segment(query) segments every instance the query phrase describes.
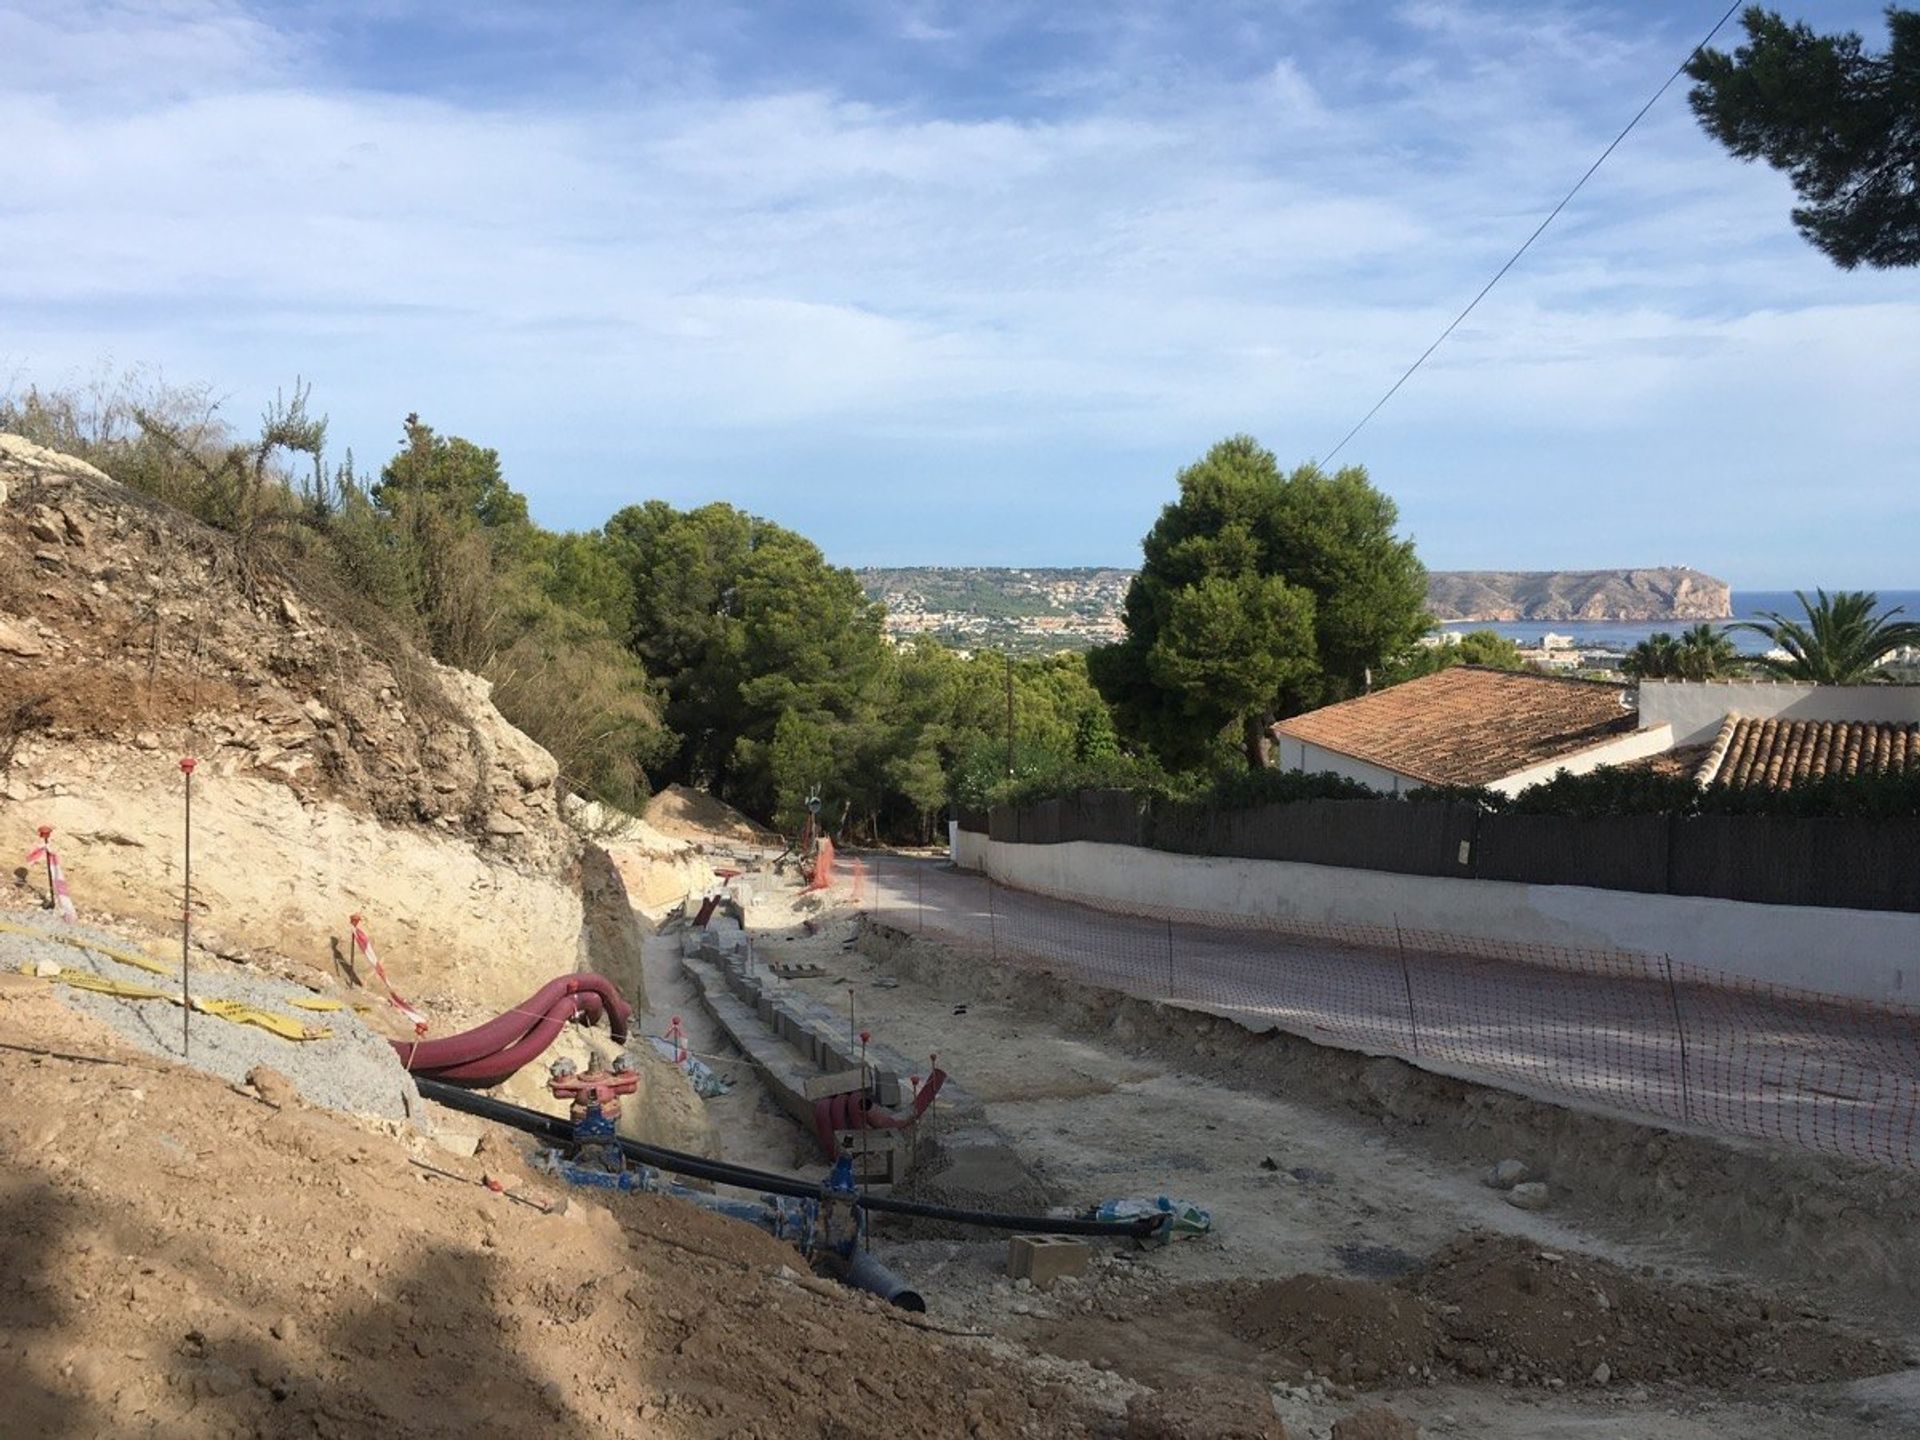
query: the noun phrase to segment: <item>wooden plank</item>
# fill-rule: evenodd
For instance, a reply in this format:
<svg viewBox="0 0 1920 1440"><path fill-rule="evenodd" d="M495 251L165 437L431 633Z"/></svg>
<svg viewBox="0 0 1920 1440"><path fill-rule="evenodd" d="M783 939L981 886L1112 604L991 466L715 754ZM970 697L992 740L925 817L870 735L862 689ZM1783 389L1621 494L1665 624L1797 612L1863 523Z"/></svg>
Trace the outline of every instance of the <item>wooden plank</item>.
<svg viewBox="0 0 1920 1440"><path fill-rule="evenodd" d="M865 1090L867 1084L866 1072L860 1069L853 1069L834 1074L809 1078L804 1085L807 1099L814 1100Z"/></svg>
<svg viewBox="0 0 1920 1440"><path fill-rule="evenodd" d="M826 973L825 968L812 962L796 962L786 963L774 962L767 967L778 977L785 979L802 978L822 976Z"/></svg>

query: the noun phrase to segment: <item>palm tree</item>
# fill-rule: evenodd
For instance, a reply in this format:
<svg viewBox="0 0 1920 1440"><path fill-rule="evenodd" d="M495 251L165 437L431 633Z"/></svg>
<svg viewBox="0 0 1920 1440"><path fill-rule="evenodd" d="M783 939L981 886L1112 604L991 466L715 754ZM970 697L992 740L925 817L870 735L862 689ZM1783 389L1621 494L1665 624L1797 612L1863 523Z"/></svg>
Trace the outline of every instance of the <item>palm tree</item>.
<svg viewBox="0 0 1920 1440"><path fill-rule="evenodd" d="M1678 671L1681 678L1693 681L1707 681L1725 678L1738 674L1742 667L1741 658L1734 642L1726 632L1702 621L1681 634L1676 644Z"/></svg>
<svg viewBox="0 0 1920 1440"><path fill-rule="evenodd" d="M1920 644L1920 623L1896 619L1903 613L1902 606L1880 611L1876 593L1844 591L1829 596L1824 590L1816 590L1817 599L1810 602L1804 592L1794 592L1805 613L1805 622L1764 611L1760 620L1741 622L1735 627L1764 635L1786 656L1767 655L1754 662L1768 672L1782 678L1822 684L1850 684L1870 680L1879 661L1894 650Z"/></svg>
<svg viewBox="0 0 1920 1440"><path fill-rule="evenodd" d="M1663 631L1654 633L1644 640L1635 644L1622 660L1622 670L1630 678L1637 680L1678 678L1682 672L1682 655L1680 644L1672 634Z"/></svg>

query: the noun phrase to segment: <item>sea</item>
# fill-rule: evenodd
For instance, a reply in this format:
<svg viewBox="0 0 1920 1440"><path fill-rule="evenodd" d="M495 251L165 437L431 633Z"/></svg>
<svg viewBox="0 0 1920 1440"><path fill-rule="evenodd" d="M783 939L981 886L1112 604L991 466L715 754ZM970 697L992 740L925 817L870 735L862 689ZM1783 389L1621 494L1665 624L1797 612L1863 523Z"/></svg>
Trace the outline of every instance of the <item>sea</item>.
<svg viewBox="0 0 1920 1440"><path fill-rule="evenodd" d="M1677 634L1698 622L1691 620L1588 622L1570 621L1450 622L1438 628L1459 633L1490 629L1529 648L1538 647L1547 634L1572 637L1575 648L1622 653L1659 630ZM1803 616L1803 609L1792 591L1733 591L1731 595L1732 618L1709 622L1724 630L1742 619L1757 618L1766 612L1777 612L1791 619ZM1920 620L1920 590L1877 590L1882 610L1901 606L1904 612L1900 618ZM1730 636L1741 653L1759 655L1769 648L1765 637L1753 632L1734 629Z"/></svg>

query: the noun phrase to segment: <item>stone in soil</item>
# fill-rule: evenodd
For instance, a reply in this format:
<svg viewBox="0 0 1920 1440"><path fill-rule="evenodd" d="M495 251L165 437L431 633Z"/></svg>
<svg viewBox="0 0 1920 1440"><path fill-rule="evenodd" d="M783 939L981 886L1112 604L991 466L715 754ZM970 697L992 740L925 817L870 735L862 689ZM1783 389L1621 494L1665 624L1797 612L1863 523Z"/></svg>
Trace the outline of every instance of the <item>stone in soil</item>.
<svg viewBox="0 0 1920 1440"><path fill-rule="evenodd" d="M1483 1182L1492 1189L1509 1190L1530 1179L1531 1171L1527 1164L1519 1159L1510 1158L1501 1160L1488 1169Z"/></svg>
<svg viewBox="0 0 1920 1440"><path fill-rule="evenodd" d="M1332 1429L1332 1440L1418 1440L1418 1426L1406 1417L1388 1407L1377 1406L1355 1412L1334 1422Z"/></svg>
<svg viewBox="0 0 1920 1440"><path fill-rule="evenodd" d="M1548 1208L1551 1198L1548 1186L1540 1182L1525 1182L1513 1186L1507 1193L1508 1203L1522 1210L1536 1211Z"/></svg>
<svg viewBox="0 0 1920 1440"><path fill-rule="evenodd" d="M1222 1381L1179 1384L1134 1397L1127 1405L1125 1440L1289 1440L1287 1429L1274 1413L1272 1403L1261 1387Z"/></svg>

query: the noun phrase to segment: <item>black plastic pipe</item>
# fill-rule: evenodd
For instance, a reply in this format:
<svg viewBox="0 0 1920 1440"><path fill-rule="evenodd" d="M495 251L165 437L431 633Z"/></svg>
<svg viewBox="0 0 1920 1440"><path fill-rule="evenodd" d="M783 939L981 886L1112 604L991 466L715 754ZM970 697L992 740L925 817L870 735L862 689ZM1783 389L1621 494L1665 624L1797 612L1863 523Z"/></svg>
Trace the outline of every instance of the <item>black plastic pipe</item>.
<svg viewBox="0 0 1920 1440"><path fill-rule="evenodd" d="M1017 1215L959 1209L887 1196L866 1196L861 1202L868 1211L1020 1233L1062 1234L1114 1238L1151 1238L1163 1222L1153 1217L1116 1221ZM621 1138L616 1143L629 1158L668 1172L745 1189L800 1198L821 1199L825 1193L821 1185ZM560 1143L571 1141L573 1129L568 1121L439 1081L417 1077L415 1082L423 1099Z"/></svg>
<svg viewBox="0 0 1920 1440"><path fill-rule="evenodd" d="M834 1256L825 1262L829 1273L846 1285L869 1292L892 1306L914 1313L926 1312L925 1299L903 1279L865 1250L856 1250L850 1260L843 1262Z"/></svg>

